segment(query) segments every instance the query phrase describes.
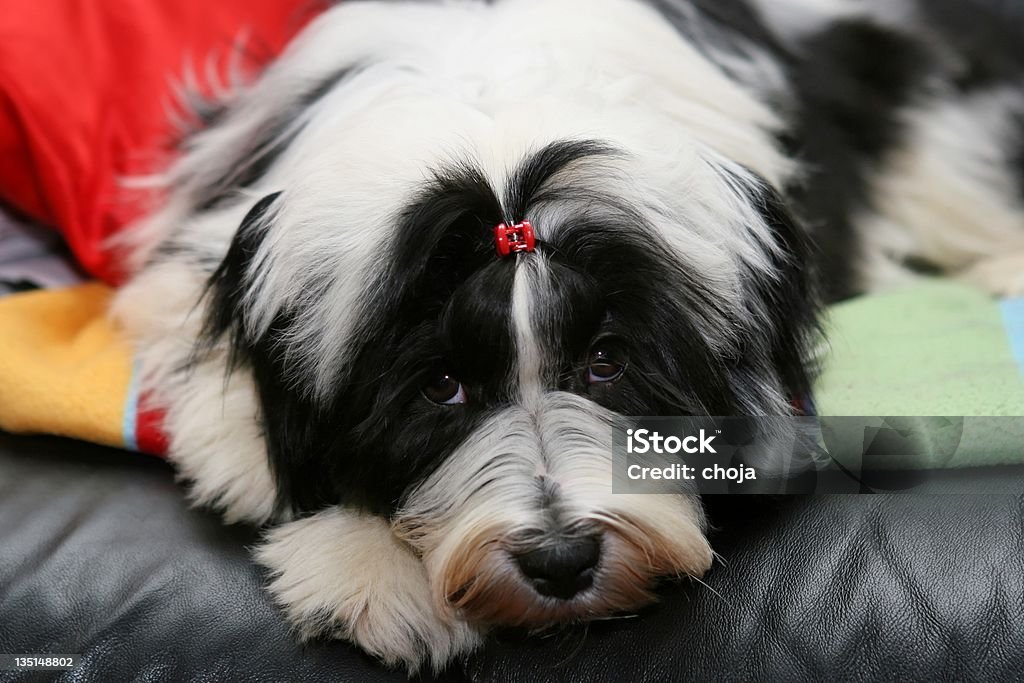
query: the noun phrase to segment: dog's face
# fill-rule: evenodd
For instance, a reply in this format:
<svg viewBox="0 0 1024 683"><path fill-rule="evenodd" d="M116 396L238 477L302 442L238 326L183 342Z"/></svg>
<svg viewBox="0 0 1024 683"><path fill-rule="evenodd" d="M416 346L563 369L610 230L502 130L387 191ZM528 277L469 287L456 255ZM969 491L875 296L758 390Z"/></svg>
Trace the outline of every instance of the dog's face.
<svg viewBox="0 0 1024 683"><path fill-rule="evenodd" d="M773 119L718 75L703 90L649 93L632 75L660 41L665 51L684 50L674 34L645 13L641 43L620 45L593 74L610 81L596 100L583 82L566 85L564 96L519 57L481 67L481 72L507 73L514 92L537 92L536 106L518 106L468 73L436 77L452 65L432 44L404 57L405 42L396 42L390 63L322 72L321 81L295 79L288 70L325 61L313 39L267 78L248 103L196 142L190 191L194 203L212 211L240 188L254 196L209 287L206 339L229 338L236 361L252 371L260 397L264 432L281 513L301 514L340 504L382 515L423 560L437 604L458 609L469 621L537 625L595 616L644 603L655 577L704 573L712 560L696 496L613 495L612 426L625 415L787 414L790 398L808 388L804 365L815 309L807 284L804 236L768 179L784 162L760 124ZM493 228L526 220L537 230L536 250L500 258L495 251ZM719 106L737 111L731 122L714 118Z"/></svg>
<svg viewBox="0 0 1024 683"><path fill-rule="evenodd" d="M789 394L805 389L801 360L810 308L802 270L802 238L775 194L739 166L707 167L704 181L733 196L715 206L732 212L707 225L693 225L694 212L675 216L628 180L633 153L595 141L556 141L527 156L499 183L469 162L437 168L408 194L370 245L336 243L345 226L324 224L298 190L269 194L251 209L214 278L208 332L215 337L230 331L237 354L252 367L262 399L265 429L282 508L301 513L336 504L358 506L389 517L395 529L424 559L438 603L457 607L466 618L485 623L538 625L627 609L647 601L654 577L703 573L712 561L699 504L693 496L612 495L611 428L621 415L784 414ZM495 253L493 226L525 218L537 227L537 250L501 258Z"/></svg>

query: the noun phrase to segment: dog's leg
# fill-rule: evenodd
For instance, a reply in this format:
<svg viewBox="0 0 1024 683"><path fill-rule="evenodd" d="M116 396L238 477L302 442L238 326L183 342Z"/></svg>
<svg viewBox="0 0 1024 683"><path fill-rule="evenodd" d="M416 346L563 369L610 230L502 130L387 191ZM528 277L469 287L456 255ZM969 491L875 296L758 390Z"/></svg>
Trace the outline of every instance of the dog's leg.
<svg viewBox="0 0 1024 683"><path fill-rule="evenodd" d="M287 523L271 530L256 554L257 560L271 570L273 578L268 588L302 637L328 636L348 639L391 666L402 665L414 672L427 662L438 671L452 659L477 647L482 634L452 614L434 605L425 567L411 549L395 537L386 521L379 517L334 507L308 518Z"/></svg>

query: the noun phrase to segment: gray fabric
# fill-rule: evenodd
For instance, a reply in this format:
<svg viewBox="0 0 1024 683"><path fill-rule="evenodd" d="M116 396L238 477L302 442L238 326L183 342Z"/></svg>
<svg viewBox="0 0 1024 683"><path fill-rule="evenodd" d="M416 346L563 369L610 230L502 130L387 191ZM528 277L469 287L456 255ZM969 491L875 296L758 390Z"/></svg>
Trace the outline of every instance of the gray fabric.
<svg viewBox="0 0 1024 683"><path fill-rule="evenodd" d="M75 284L85 279L74 264L67 248L57 232L20 221L0 208L0 296L25 289L60 287Z"/></svg>

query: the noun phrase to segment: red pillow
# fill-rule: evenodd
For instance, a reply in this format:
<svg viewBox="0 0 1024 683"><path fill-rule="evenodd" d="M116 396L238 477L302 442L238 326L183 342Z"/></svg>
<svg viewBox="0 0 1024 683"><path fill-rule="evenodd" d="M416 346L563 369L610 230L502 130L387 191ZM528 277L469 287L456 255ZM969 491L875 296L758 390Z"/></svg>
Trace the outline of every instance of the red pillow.
<svg viewBox="0 0 1024 683"><path fill-rule="evenodd" d="M127 201L121 178L151 172L167 161L176 132L167 111L175 100L174 88L189 64L201 75L212 55L222 78L241 35L245 37L242 66L250 71L271 58L324 5L306 0L7 0L0 15L0 199L33 218L61 230L81 265L92 274L114 284L122 275L115 255L102 248L105 239L138 216L142 204Z"/></svg>

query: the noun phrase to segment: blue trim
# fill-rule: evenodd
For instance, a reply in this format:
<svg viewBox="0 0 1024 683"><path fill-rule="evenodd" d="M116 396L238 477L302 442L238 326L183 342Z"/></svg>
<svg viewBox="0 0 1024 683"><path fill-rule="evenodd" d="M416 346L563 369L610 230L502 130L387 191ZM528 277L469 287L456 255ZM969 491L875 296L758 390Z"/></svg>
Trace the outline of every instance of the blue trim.
<svg viewBox="0 0 1024 683"><path fill-rule="evenodd" d="M1000 306L1011 349L1021 372L1024 376L1024 298L1002 300Z"/></svg>
<svg viewBox="0 0 1024 683"><path fill-rule="evenodd" d="M122 429L123 441L126 449L138 451L137 436L137 425L139 390L139 365L137 361L133 365L124 410Z"/></svg>

